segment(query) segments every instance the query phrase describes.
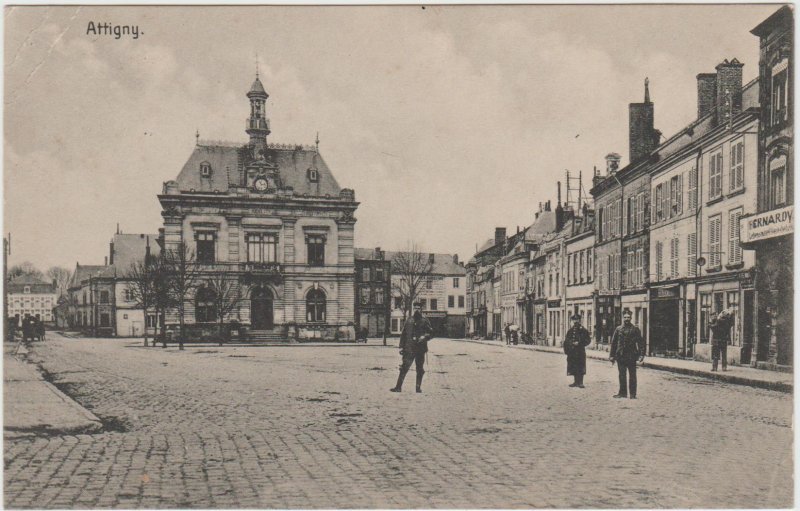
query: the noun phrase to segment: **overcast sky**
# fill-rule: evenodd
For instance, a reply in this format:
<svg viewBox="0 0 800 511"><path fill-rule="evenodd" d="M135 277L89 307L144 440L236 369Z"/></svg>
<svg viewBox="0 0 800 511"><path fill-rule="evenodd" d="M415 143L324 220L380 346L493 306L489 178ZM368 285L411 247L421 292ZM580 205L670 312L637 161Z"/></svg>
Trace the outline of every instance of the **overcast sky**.
<svg viewBox="0 0 800 511"><path fill-rule="evenodd" d="M401 249L412 239L428 251L456 253L465 259L501 225L511 230L531 223L539 202L553 199L565 169L583 170L584 183L609 151L619 152L627 163L628 103L643 101L643 78L649 77L656 125L667 137L696 118L696 75L733 56L744 62L744 82L757 76L758 40L748 31L778 8L774 5L698 6L591 6L285 7L7 7L5 12L4 147L5 232L12 232L11 264L29 260L44 270L51 265L102 264L118 222L123 232L157 232L161 221L158 198L163 182L175 178L193 149L197 128L202 138L247 142L243 121L250 114L246 93L254 78L256 55L269 97L270 142L312 144L318 130L321 152L341 186L356 189L356 246ZM88 22L139 26L140 38L87 35Z"/></svg>

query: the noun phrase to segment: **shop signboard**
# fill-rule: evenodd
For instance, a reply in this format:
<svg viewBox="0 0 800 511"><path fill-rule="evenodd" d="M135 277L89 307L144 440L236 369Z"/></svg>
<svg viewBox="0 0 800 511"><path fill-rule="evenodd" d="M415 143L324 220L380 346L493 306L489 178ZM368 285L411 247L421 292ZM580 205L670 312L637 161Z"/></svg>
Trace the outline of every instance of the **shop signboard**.
<svg viewBox="0 0 800 511"><path fill-rule="evenodd" d="M791 235L793 232L793 205L786 207L752 215L745 216L740 219L740 239L742 244L754 243L763 240L786 235Z"/></svg>

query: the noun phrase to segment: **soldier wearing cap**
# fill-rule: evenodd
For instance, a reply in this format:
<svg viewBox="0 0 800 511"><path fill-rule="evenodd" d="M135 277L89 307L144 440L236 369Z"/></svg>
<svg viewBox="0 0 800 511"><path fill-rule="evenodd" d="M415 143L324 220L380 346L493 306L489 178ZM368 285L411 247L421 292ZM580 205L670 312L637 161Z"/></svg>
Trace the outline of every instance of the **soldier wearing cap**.
<svg viewBox="0 0 800 511"><path fill-rule="evenodd" d="M420 302L415 302L414 307L414 313L406 322L401 333L399 346L402 359L399 376L395 387L389 390L393 392L401 392L403 381L412 363L416 363L416 393L422 393L421 386L424 373L424 366L425 356L428 350L427 341L431 338L432 328L428 319L422 315Z"/></svg>
<svg viewBox="0 0 800 511"><path fill-rule="evenodd" d="M617 362L619 377L619 391L613 398L622 398L629 397L636 400L637 387L636 370L636 363L644 361L645 345L640 329L631 322L632 314L629 308L625 308L623 312L623 324L616 328L612 338L609 357L612 363Z"/></svg>
<svg viewBox="0 0 800 511"><path fill-rule="evenodd" d="M567 375L573 375L574 381L569 387L584 388L583 379L586 372L586 356L585 347L591 343L591 339L588 330L581 325L581 316L577 313L572 315L571 319L573 323L571 327L567 332L563 346L565 354L567 355Z"/></svg>

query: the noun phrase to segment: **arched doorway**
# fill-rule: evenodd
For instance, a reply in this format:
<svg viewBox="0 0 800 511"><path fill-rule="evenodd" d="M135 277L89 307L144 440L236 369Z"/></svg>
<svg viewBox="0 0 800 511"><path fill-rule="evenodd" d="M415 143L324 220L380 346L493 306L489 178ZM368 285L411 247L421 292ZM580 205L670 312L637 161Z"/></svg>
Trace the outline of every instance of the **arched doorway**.
<svg viewBox="0 0 800 511"><path fill-rule="evenodd" d="M251 293L251 325L254 330L268 329L272 328L274 324L273 311L273 296L269 289L262 287L257 287Z"/></svg>

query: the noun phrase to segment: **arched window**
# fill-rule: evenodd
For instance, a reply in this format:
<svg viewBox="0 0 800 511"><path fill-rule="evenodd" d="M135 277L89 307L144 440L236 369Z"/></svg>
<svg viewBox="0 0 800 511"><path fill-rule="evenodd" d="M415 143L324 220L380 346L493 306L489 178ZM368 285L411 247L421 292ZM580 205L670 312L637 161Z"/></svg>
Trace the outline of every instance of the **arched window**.
<svg viewBox="0 0 800 511"><path fill-rule="evenodd" d="M306 299L307 317L307 322L324 322L326 313L326 298L324 292L320 289L312 289L308 294Z"/></svg>
<svg viewBox="0 0 800 511"><path fill-rule="evenodd" d="M212 322L216 320L216 314L215 303L216 295L213 290L205 286L201 286L197 291L195 298L195 319L197 323L206 322Z"/></svg>

